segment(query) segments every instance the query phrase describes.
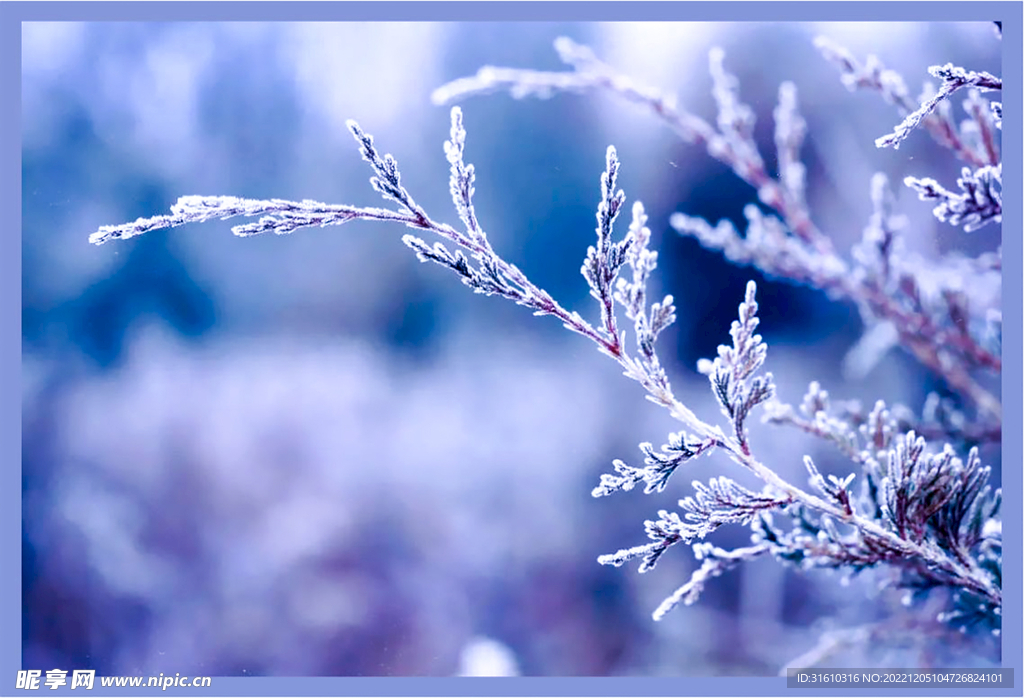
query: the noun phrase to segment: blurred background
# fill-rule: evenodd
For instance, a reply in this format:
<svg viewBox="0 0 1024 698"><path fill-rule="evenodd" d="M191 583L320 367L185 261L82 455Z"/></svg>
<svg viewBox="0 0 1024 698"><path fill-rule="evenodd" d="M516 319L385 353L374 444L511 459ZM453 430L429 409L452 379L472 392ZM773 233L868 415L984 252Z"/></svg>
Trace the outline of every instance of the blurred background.
<svg viewBox="0 0 1024 698"><path fill-rule="evenodd" d="M430 104L431 90L486 64L561 70L552 41L568 35L637 80L677 93L680 105L714 122L707 51L719 44L757 118L765 161L774 169L772 114L781 81L794 80L810 133L803 149L811 212L844 254L857 242L871 212L870 175L929 175L952 187L961 165L921 132L893 152L872 145L901 119L876 93L849 93L811 42L821 33L900 72L917 95L931 65L950 62L999 74L1001 46L990 24L689 24L685 23L215 24L23 24L23 325L24 669L91 668L102 674L449 675L480 672L543 675L768 675L814 647L823 632L909 612L866 577L845 586L829 573L795 574L767 559L727 573L711 584L700 601L654 624L649 614L696 568L691 552L680 545L649 574L597 565L598 555L645 542L643 522L690 492L689 481L725 474L752 486L724 457L701 459L657 497L634 492L594 500L589 493L614 458L639 463L638 442L662 443L678 427L584 339L507 301L470 294L450 272L420 263L399 241L404 229L361 222L278 237L234 238L226 221L178 229L96 248L86 241L99 226L164 213L181 194L232 195L378 205L345 119L353 118L399 161L405 186L436 220L458 223L448 192L448 110ZM593 237L606 146L617 146L626 197L644 201L660 258L650 295L675 294L679 318L659 342L677 395L706 420L719 412L695 363L725 341L748 278L758 280L763 333L782 401L799 404L809 381L818 379L837 399L886 400L919 408L935 379L897 350L860 381L844 381L839 365L863 330L856 308L730 265L668 229L672 211L737 222L756 193L699 148L687 146L645 110L597 93L518 102L501 93L464 102L468 160L477 166L477 212L496 249L571 310L598 317L579 268ZM955 248L973 254L998 247L998 227L967 236L934 221L928 205L902 189L896 206L909 217L907 248L931 259ZM827 447L792 431L756 424L752 436L756 451L783 476L803 483L801 456L808 452L825 472L848 473L849 464ZM922 649L906 638L864 649L838 647L830 666L916 665ZM750 532L739 528L714 535L719 546L743 546ZM998 469L998 448L984 455Z"/></svg>

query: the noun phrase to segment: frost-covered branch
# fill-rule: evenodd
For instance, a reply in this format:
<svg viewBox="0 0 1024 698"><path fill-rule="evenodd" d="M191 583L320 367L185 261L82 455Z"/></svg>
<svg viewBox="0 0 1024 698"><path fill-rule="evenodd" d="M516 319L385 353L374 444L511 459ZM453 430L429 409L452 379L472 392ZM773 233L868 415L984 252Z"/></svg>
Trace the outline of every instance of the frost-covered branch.
<svg viewBox="0 0 1024 698"><path fill-rule="evenodd" d="M939 104L963 87L971 86L984 90L1002 90L1002 80L986 72L969 71L950 63L943 66L932 66L929 70L930 74L943 81L935 95L925 100L923 104L897 125L892 133L877 139L875 144L879 147L898 147L921 122L924 118L933 113Z"/></svg>
<svg viewBox="0 0 1024 698"><path fill-rule="evenodd" d="M957 184L962 193L958 194L948 190L932 178L905 177L905 184L917 191L921 200L938 202L933 211L937 219L955 226L963 226L965 232L974 232L991 222L1002 223L1002 170L1001 165L997 167L987 166L974 171L966 167L961 171L961 177L957 179Z"/></svg>
<svg viewBox="0 0 1024 698"><path fill-rule="evenodd" d="M761 201L779 213L794 234L813 248L825 253L831 250L831 242L814 225L808 216L802 197L799 170L790 163L777 179L769 175L753 140L754 112L739 100L738 80L724 68L724 52L719 48L711 52L710 67L715 86L714 95L719 107L718 130L703 119L678 106L676 97L651 87L639 84L600 61L589 47L580 45L564 36L555 41L555 48L563 62L572 67L573 71L551 72L512 68L484 66L474 76L459 78L435 90L432 97L435 104L448 104L470 96L506 90L515 98L533 97L546 98L557 92L605 91L648 108L686 142L706 147L710 155L728 166L742 179L755 188ZM780 148L790 153L799 148L801 126L796 108L796 90L791 84L779 98L786 128L777 135L782 139Z"/></svg>
<svg viewBox="0 0 1024 698"><path fill-rule="evenodd" d="M937 94L932 87L926 86L921 99L912 99L902 75L885 67L875 55L869 55L863 64L844 47L823 36L815 39L814 43L824 57L840 69L842 83L851 91L865 89L878 91L887 102L895 106L900 114L908 120L915 114L914 123L923 125L938 144L951 150L960 158L974 167L979 167L991 163L965 142L952 117L946 97L935 99ZM932 104L930 108L923 107L921 102Z"/></svg>
<svg viewBox="0 0 1024 698"><path fill-rule="evenodd" d="M999 415L999 404L969 373L975 367L999 371L1000 357L982 345L971 332L945 326L946 306L921 299L915 269L904 263L895 268L896 230L887 231L880 263L888 266L883 280L863 265L852 265L838 255L813 222L805 203L805 171L799 153L807 128L799 112L796 86L788 82L780 86L776 118L775 140L779 167L778 178L769 176L753 138L754 113L740 98L738 79L726 70L721 49L711 50L709 61L718 116L714 126L678 106L675 98L651 87L639 85L600 61L590 49L563 37L556 41L556 51L572 71L554 72L485 67L472 77L460 78L436 90L432 99L441 104L496 90L509 91L515 97L546 97L558 91L604 90L646 106L676 131L685 141L705 146L712 155L757 189L759 200L779 215L766 215L754 203L745 207L748 228L742 237L727 220L715 226L677 212L670 221L679 233L696 237L706 248L719 250L734 263L753 265L767 274L809 285L858 305L869 328L880 328L870 337L882 337L887 327L889 335L984 412ZM820 37L816 42L824 54L843 69L843 81L849 88L866 87L878 89L905 114L917 109L901 77L870 56L865 66L842 48ZM929 190L951 220L962 221L973 229L1001 214L1001 201L984 174L976 176L972 190L957 199L934 186ZM977 126L979 146L973 149L945 112L921 117L937 137L971 162L988 162L995 148L988 122ZM865 246L871 243L881 222L897 227L898 218L889 211L879 220L882 198L888 197L884 207L891 208L891 195L883 182L871 185L877 212L865 234ZM992 82L978 74L970 84L988 85ZM944 99L935 103L948 106Z"/></svg>
<svg viewBox="0 0 1024 698"><path fill-rule="evenodd" d="M260 217L258 222L233 226L232 231L239 236L249 236L264 233L287 234L301 228L343 224L356 219L402 222L412 226L419 221L407 212L397 212L384 209L325 204L309 200L298 202L278 199L258 200L227 196L181 196L172 207L170 214L138 219L131 223L102 227L90 236L89 242L98 245L114 240L124 240L152 231L212 220L239 217Z"/></svg>
<svg viewBox="0 0 1024 698"><path fill-rule="evenodd" d="M974 367L995 371L1001 370L1000 354L987 347L965 324L947 321L952 310L948 293L935 299L924 297L918 277L925 270L897 255L901 218L891 212L892 196L883 175L878 175L871 185L875 212L864 232L863 242L854 250L855 266L833 253L821 253L808 247L790 234L782 220L765 214L752 203L743 209L749 223L744 236L727 220L713 226L702 219L675 212L669 222L679 234L695 237L705 248L721 251L732 263L755 266L765 274L820 289L836 299L846 299L858 305L870 329L881 324L891 329L891 345L898 343L986 413L1000 415L999 401L981 387L968 371ZM938 199L956 222L995 219L994 207L1000 205L999 193L988 176L964 181L965 195L952 195L933 182L928 183L928 197ZM963 298L963 312L970 312L969 298ZM927 273L936 279L936 269Z"/></svg>
<svg viewBox="0 0 1024 698"><path fill-rule="evenodd" d="M674 397L669 381L652 348L658 334L675 320L675 310L671 296L647 306L645 289L648 276L656 267L657 254L648 249L650 235L642 205L634 203L630 228L623 240L613 241L613 225L626 199L616 184L619 162L615 149L608 147L598 210L597 244L589 249L582 271L601 310L601 324L597 329L575 312L570 312L534 284L517 268L495 253L477 219L472 205L474 168L464 162L465 133L461 109L454 107L451 112L452 131L444 149L450 165L449 190L465 231L434 221L416 202L402 183L396 158L378 151L372 137L351 121L347 124L374 173L370 183L385 199L398 205L397 210L278 200L256 200L227 197L186 196L178 200L170 213L116 226L105 226L89 237L93 244L129 238L154 230L217 219L261 216L257 223L234 226L233 233L244 236L268 232L283 234L303 228L337 225L356 220L391 221L434 234L456 246L452 250L439 241L432 245L410 233L402 238L420 260L433 262L452 270L476 293L501 296L533 310L536 315L554 315L569 329L593 340L601 351L619 362L627 376L641 383L653 401L669 409L685 425L712 444L720 436ZM620 306L636 328L636 355L626 349L624 334L617 329L616 310ZM632 269L632 281L617 278L624 265Z"/></svg>
<svg viewBox="0 0 1024 698"><path fill-rule="evenodd" d="M998 440L1002 405L970 373L975 368L1001 371L999 308L984 308L955 283L939 283L930 298L923 290L926 270L905 260L899 251L902 218L893 212L893 197L882 175L872 180L873 213L850 263L839 256L811 220L805 204L805 171L798 155L806 132L793 84L782 85L775 114L779 178L769 176L753 138L754 112L740 100L738 79L724 68L724 52L713 50L709 59L719 117L715 127L675 106L674 100L615 73L586 48L561 38L555 46L572 71L563 74L489 67L439 89L435 101L448 101L473 93L505 88L515 96L545 96L559 90L605 89L649 107L689 142L699 143L758 191L759 200L779 215L768 215L752 203L745 210L749 225L743 237L733 227L676 214L671 225L736 262L815 287L858 304L869 328L849 366L868 366L898 341L976 407L980 418L971 424L956 408L932 400L918 421L901 419L880 400L869 413L831 413L827 392L812 384L798 413L775 399L773 375L764 371L768 348L760 335L755 281L749 281L730 331L731 343L720 346L716 357L698 364L718 402L724 424L703 420L677 398L655 348L658 335L677 318L672 295L649 304L646 285L658 265L643 205L634 202L628 231L618 240L613 227L627 199L617 184L620 165L615 148L607 147L596 218L596 238L580 268L600 311L596 326L560 304L494 251L473 207L475 167L465 162L466 133L460 108L452 108L450 138L443 146L449 166L448 186L462 229L433 220L402 184L397 160L377 150L371 137L354 122L347 124L374 173L370 183L394 209L227 197L182 197L169 214L101 228L89 238L95 244L211 219L259 218L233 228L235 234L289 233L298 229L366 220L395 222L440 238L432 244L411 233L401 239L420 259L449 269L476 293L501 296L542 315L554 315L569 329L590 339L684 426L656 451L652 443L640 443L645 465L635 468L618 459L591 494L597 498L644 483L644 493L663 492L674 474L699 456L720 452L762 483L758 492L723 476L692 482L693 494L679 500L680 512L663 510L644 526L650 542L599 557L600 563L618 566L637 558L644 573L678 542L691 546L702 566L654 612L657 620L679 603L693 603L709 580L738 563L769 553L786 564L856 571L883 566L899 570L899 586L921 595L936 587L950 589L953 601L941 618L955 625L981 624L997 633L1001 611L1001 492L987 485L989 471L975 446L962 458L944 438L956 433ZM761 405L767 421L792 426L831 442L858 470L825 477L810 455L803 458L807 487L784 480L750 441L749 417ZM992 76L943 67L944 93L907 119L905 133L921 122L965 159L998 157L993 132L1001 127L1001 107L969 99L968 112L978 122L974 149L948 123L945 97L964 86L998 90ZM988 163L964 170L958 195L929 180L907 180L925 198L939 202L935 215L971 230L1001 218L1001 165ZM833 45L820 45L841 66L846 85L874 87L902 109L910 102L901 79L872 62L863 67ZM702 540L726 524L750 527L752 546L728 551ZM998 253L964 263L982 276L1001 273ZM622 316L633 324L634 347L619 325ZM979 339L976 317L984 310L986 339Z"/></svg>
<svg viewBox="0 0 1024 698"><path fill-rule="evenodd" d="M741 563L752 560L770 551L770 545L762 544L730 550L726 550L707 543L698 543L693 546L694 557L702 562L701 567L694 572L686 583L682 585L659 605L652 615L655 621L661 620L667 613L680 604L691 605L696 602L710 580Z"/></svg>
<svg viewBox="0 0 1024 698"><path fill-rule="evenodd" d="M828 395L814 384L805 399L803 408L813 421L797 423L790 408L771 403L768 420L795 423L833 442L865 471L866 490L859 498L848 490L856 475L823 477L810 457L804 459L813 493L786 481L753 454L743 424L753 407L773 397L771 374L759 375L767 349L754 331L758 324L754 282L750 282L731 331L732 346L720 346L717 359L700 363L734 435L726 438L721 428L709 426L702 431L724 435L706 444L677 434L660 455L644 443L647 468L634 469L616 460L617 476L603 475L594 497L631 489L643 479L647 492L663 490L669 477L681 464L710 449L722 450L765 484L764 492L753 492L726 478L714 478L706 485L694 481L695 495L678 502L685 515L662 510L658 520L644 523L650 542L598 558L601 563L617 566L640 557L642 573L652 569L669 548L679 543L694 544L724 524L753 525L755 549L796 565L858 570L889 564L903 571L905 580L959 589L995 614L1002 603L999 576L994 567L1002 559L979 551L985 523L993 520L998 511L999 493L982 488L990 471L982 466L974 448L965 464L946 445L938 455L927 454L925 440L911 432L896 438L887 413L880 407L860 430L869 447L859 448L853 427L827 416ZM744 554L717 554L655 612L658 619L681 600L694 600L708 577L716 575ZM783 512L800 523L787 532L772 523L771 512ZM926 505L915 503L921 495Z"/></svg>

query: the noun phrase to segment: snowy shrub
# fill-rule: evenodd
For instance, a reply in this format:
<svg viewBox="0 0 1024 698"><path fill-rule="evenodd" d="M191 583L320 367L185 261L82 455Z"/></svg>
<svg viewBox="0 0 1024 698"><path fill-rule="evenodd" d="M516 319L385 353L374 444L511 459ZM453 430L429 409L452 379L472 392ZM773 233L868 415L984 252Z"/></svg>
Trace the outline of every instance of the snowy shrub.
<svg viewBox="0 0 1024 698"><path fill-rule="evenodd" d="M856 306L867 329L843 365L850 377L863 376L898 347L926 368L944 388L916 408L879 400L868 406L833 399L825 386L813 381L797 406L786 404L775 388L768 345L761 338L757 284L750 280L731 328L715 328L727 341L698 366L721 410L719 420L701 416L674 389L656 346L659 335L676 320L676 298L649 299L648 283L659 262L645 208L618 188L620 161L615 147L607 147L597 195L596 238L580 268L597 307L593 321L568 309L494 249L474 206L475 171L465 158L468 137L462 108L454 106L444 151L450 169L449 189L460 225L446 224L420 206L403 183L396 158L379 150L372 137L352 120L347 125L372 173L371 185L388 203L383 207L223 196L182 196L168 214L101 228L89 238L96 245L196 222L239 217L253 219L233 227L235 235L279 234L359 220L399 223L412 230L401 239L421 260L447 268L475 293L502 297L541 315L552 315L568 329L592 342L681 425L660 445L640 443L642 465L616 459L591 494L599 498L641 486L648 495L680 484L674 475L702 455L752 476L761 484L754 490L724 474L693 483L676 510L661 510L643 525L649 542L600 556L600 564L619 566L638 560L640 573L650 571L677 543L690 547L701 566L652 612L658 621L679 604L691 604L726 570L763 556L802 570L836 570L842 579L873 569L882 585L899 589L905 605L922 608L920 632L978 635L997 658L1001 618L1001 491L991 485L981 448L1001 440L1000 329L1001 252L947 256L940 265L926 264L902 249L905 225L886 175L876 174L860 194L870 198L874 211L848 256L817 223L806 199L810 183L800 154L808 127L800 114L797 84L780 84L774 114L775 170L754 139L755 117L720 49L709 53L717 118L713 124L679 106L674 96L636 82L600 60L591 50L563 37L554 47L570 69L562 73L490 66L435 91L436 103L451 103L482 92L508 91L515 97L548 97L558 92L606 92L639 105L689 143L703 148L753 188L757 200L746 205L746 229L677 212L668 221L673 229L741 266L824 292L835 301ZM887 136L864 138L867 147L896 148L909 139L929 137L963 162L962 171L907 177L903 184L934 205L935 219L975 235L998 235L1002 212L1000 151L1001 104L985 98L1002 89L999 77L947 64L929 70L939 82L913 98L905 80L872 56L863 61L824 37L816 42L821 54L839 68L841 82L851 90L875 90L903 119ZM756 418L782 429L797 430L828 443L846 465L826 476L809 454L803 457L804 482L783 478L774 454L760 449L749 428ZM842 642L871 642L877 629L868 626L826 633L820 647L797 661L818 662ZM705 539L726 525L749 528L749 544L727 550ZM625 209L629 220L625 233L616 233L615 223ZM967 117L959 124L953 116L959 97Z"/></svg>

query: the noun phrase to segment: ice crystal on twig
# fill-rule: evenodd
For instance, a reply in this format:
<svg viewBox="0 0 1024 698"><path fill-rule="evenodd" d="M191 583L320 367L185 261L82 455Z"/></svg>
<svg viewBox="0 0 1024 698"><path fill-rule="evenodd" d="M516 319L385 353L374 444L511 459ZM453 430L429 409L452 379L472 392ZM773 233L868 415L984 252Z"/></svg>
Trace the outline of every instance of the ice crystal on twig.
<svg viewBox="0 0 1024 698"><path fill-rule="evenodd" d="M748 282L745 301L740 305L738 321L734 321L730 332L733 342L731 348L721 344L718 349L718 357L713 361L702 360L698 366L698 370L709 377L715 395L725 415L732 424L737 441L744 452L749 454L749 445L747 441L746 419L753 407L771 398L775 394L771 372L761 376L755 375L763 365L767 349L760 336L754 333L759 323L755 298L756 284Z"/></svg>
<svg viewBox="0 0 1024 698"><path fill-rule="evenodd" d="M462 111L457 109L452 111L450 140L445 142L444 149L450 165L450 191L456 210L468 233L479 242L484 242L486 237L477 220L472 200L474 193L475 170L473 165L464 163L464 152L467 133L463 125Z"/></svg>
<svg viewBox="0 0 1024 698"><path fill-rule="evenodd" d="M725 550L705 542L694 544L693 549L695 558L703 563L691 576L689 580L663 601L653 613L654 620L660 620L680 603L690 605L696 602L703 591L707 582L740 563L751 560L769 551L769 546L763 544L731 550Z"/></svg>
<svg viewBox="0 0 1024 698"><path fill-rule="evenodd" d="M932 178L905 177L906 185L916 190L921 200L938 202L933 211L937 219L955 226L963 226L965 232L974 232L991 222L1002 223L1002 175L1001 166L995 167L987 166L974 171L967 167L963 168L957 184L962 193L958 194L948 190Z"/></svg>
<svg viewBox="0 0 1024 698"><path fill-rule="evenodd" d="M602 197L598 207L597 245L588 248L587 257L581 270L591 289L591 294L600 304L602 330L610 341L619 346L622 341L617 326L614 311L613 284L626 260L626 254L633 241L631 237L617 243L611 240L612 227L625 200L624 191L616 189L619 162L614 147L608 147L606 155L606 168L601 178L601 189Z"/></svg>
<svg viewBox="0 0 1024 698"><path fill-rule="evenodd" d="M904 80L897 72L885 68L877 56L869 55L863 64L846 49L826 37L817 37L814 43L825 58L836 65L840 70L842 83L850 90L866 89L878 91L887 103L894 105L902 116L910 120L911 115L920 113L914 124L923 124L936 142L949 149L972 166L982 166L988 163L964 143L958 130L950 115L948 103L944 97L936 99L938 93L928 86L921 100L913 100ZM921 102L932 104L931 108L921 108Z"/></svg>
<svg viewBox="0 0 1024 698"><path fill-rule="evenodd" d="M660 451L656 451L650 442L641 443L639 447L645 456L645 468L632 468L619 459L612 462L618 475L602 474L600 485L591 492L594 497L606 496L617 490L628 491L641 481L646 483L644 494L663 491L669 479L679 466L712 450L716 443L714 439L699 440L686 435L683 431L668 435L668 444L662 446Z"/></svg>
<svg viewBox="0 0 1024 698"><path fill-rule="evenodd" d="M800 150L807 131L807 123L799 113L796 86L790 82L780 84L778 105L774 111L774 117L776 125L775 140L778 158L779 178L780 183L793 202L805 209L806 168L800 158Z"/></svg>
<svg viewBox="0 0 1024 698"><path fill-rule="evenodd" d="M969 71L950 63L943 66L932 66L928 72L935 77L942 80L942 84L934 96L928 99L917 109L908 115L901 123L897 125L892 133L876 139L876 146L881 147L898 147L921 122L926 117L930 115L942 101L947 99L958 90L966 86L972 86L985 90L1002 90L1002 80L986 72Z"/></svg>
<svg viewBox="0 0 1024 698"><path fill-rule="evenodd" d="M94 244L102 244L114 240L128 239L155 230L177 227L188 224L235 217L262 217L255 223L233 226L232 231L239 236L249 236L264 233L287 234L301 228L343 224L356 219L406 221L403 215L381 209L325 204L309 200L297 202L278 199L257 200L228 196L183 196L171 207L171 214L139 219L131 223L114 226L104 226L90 236L89 241Z"/></svg>
<svg viewBox="0 0 1024 698"><path fill-rule="evenodd" d="M788 424L833 443L840 451L851 460L859 463L861 458L855 429L850 423L831 414L829 395L816 381L811 383L800 407L801 417L791 406L772 400L766 406L764 421L776 424Z"/></svg>

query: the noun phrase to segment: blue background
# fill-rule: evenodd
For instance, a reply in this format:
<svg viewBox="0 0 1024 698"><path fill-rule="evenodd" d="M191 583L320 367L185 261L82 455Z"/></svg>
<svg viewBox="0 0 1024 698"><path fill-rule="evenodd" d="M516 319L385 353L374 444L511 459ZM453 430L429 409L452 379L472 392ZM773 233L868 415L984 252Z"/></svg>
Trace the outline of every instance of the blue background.
<svg viewBox="0 0 1024 698"><path fill-rule="evenodd" d="M429 91L486 63L558 69L552 39L567 34L626 72L679 93L681 104L712 120L706 50L720 44L758 118L764 154L771 154L771 113L780 81L795 80L811 134L804 149L812 211L843 251L855 242L870 213L867 181L871 173L952 175L959 166L921 134L898 151L876 151L871 143L899 119L875 94L849 94L810 43L817 32L836 37L858 56L875 52L916 90L928 65L948 61L1000 73L1000 45L987 24L861 28L797 24L635 26L552 22L412 25L147 24L25 25L22 32L22 324L24 667L94 667L100 674L453 675L475 637L496 638L531 675L768 675L811 646L827 624L848 625L894 609L866 583L842 587L830 575L792 575L768 561L716 579L700 603L653 624L648 613L694 569L685 549L647 575L597 566L595 556L643 541L641 522L688 491L683 480L659 498L630 494L594 501L588 493L614 457L637 462L636 441L659 441L675 426L581 339L508 303L469 294L440 268L418 264L398 241L402 230L366 224L240 241L217 222L92 249L84 241L97 226L162 212L181 194L230 194L376 204L366 169L342 124L352 116L400 161L406 186L434 217L453 222L441 143L447 135L447 109L430 106ZM578 267L591 241L604 146L618 146L627 196L644 200L661 257L655 288L676 295L680 318L660 345L678 394L709 419L717 412L694 364L724 340L747 278L759 279L763 332L783 400L798 402L809 379L821 380L836 397L919 402L934 383L898 351L862 381L845 383L837 367L861 330L855 309L730 266L667 229L671 211L738 221L753 192L703 152L683 144L643 111L596 94L519 102L500 95L467 101L468 159L478 165L477 210L497 249L567 306L594 317ZM966 238L934 222L927 206L903 191L898 204L912 221L910 247L923 255L994 249L998 228ZM796 477L802 452L828 465L828 450L779 429L761 429L755 440L784 476ZM913 656L894 649L871 656L849 655L848 666L911 662ZM703 480L729 467L709 458L690 472ZM738 530L715 539L727 547L743 543Z"/></svg>

